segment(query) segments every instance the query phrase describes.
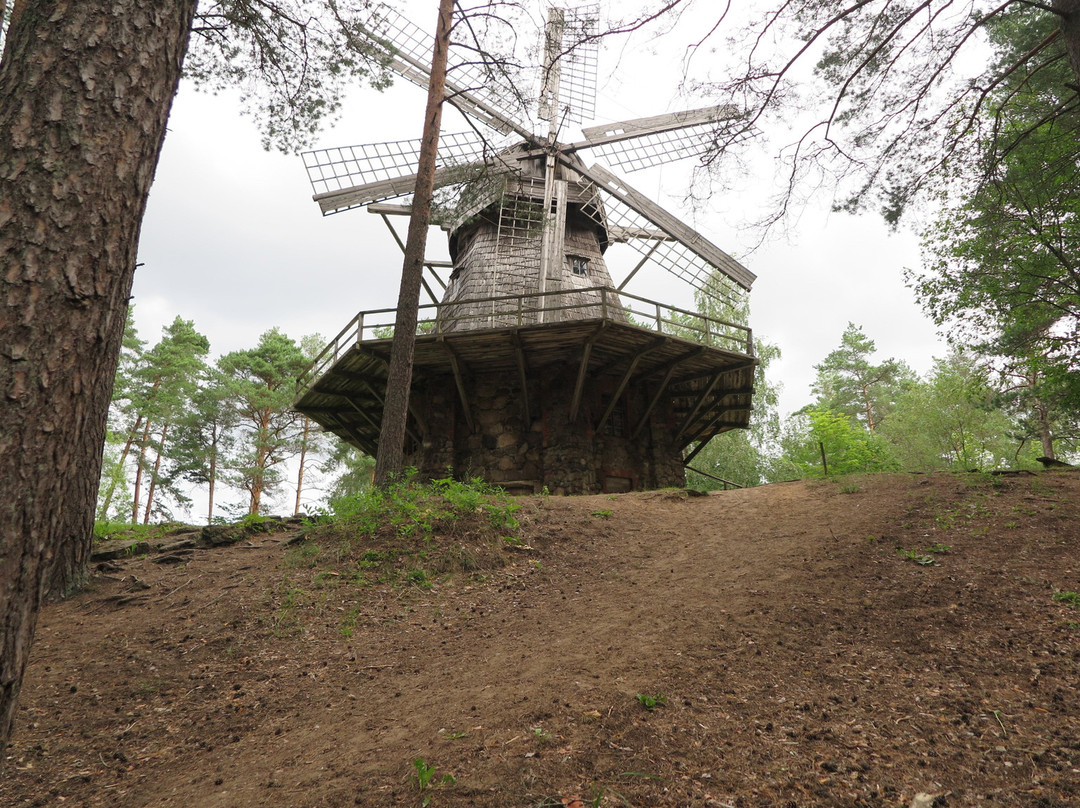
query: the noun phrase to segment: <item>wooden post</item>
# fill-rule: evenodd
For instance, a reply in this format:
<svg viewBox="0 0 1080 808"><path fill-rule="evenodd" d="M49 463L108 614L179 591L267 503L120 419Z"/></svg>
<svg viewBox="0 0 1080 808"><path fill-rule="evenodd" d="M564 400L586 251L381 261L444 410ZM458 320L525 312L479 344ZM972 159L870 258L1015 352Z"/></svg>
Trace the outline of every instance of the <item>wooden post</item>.
<svg viewBox="0 0 1080 808"><path fill-rule="evenodd" d="M385 487L402 471L405 433L407 421L420 292L427 232L429 226L443 101L445 96L446 69L454 0L440 0L438 20L434 46L412 212L409 224L388 374L386 402L383 413L374 479L375 486Z"/></svg>

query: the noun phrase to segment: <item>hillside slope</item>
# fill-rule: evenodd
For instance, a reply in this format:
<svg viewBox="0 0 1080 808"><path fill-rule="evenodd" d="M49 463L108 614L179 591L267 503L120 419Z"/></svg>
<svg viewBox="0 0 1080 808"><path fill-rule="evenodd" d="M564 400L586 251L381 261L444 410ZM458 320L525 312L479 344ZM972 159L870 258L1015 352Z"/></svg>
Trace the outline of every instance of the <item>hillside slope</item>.
<svg viewBox="0 0 1080 808"><path fill-rule="evenodd" d="M829 482L788 483L693 498L676 491L573 498L527 497L518 513L526 547L487 548L460 524L421 548L430 557L453 549L457 573L424 572L421 558L372 549L358 556L329 541L298 543L289 532L259 536L232 546L112 561L85 592L44 612L0 789L0 805L141 806L431 806L908 806L918 792L942 806L1068 806L1080 799L1080 594L1080 535L1080 474L1070 471L1032 475L885 475ZM430 767L432 777L422 793L416 775Z"/></svg>

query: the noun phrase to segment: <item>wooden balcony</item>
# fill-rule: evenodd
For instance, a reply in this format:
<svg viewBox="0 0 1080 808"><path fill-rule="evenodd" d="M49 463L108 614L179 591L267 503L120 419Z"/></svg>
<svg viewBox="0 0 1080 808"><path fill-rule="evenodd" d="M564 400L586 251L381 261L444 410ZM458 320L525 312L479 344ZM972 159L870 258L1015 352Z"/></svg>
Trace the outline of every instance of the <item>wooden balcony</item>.
<svg viewBox="0 0 1080 808"><path fill-rule="evenodd" d="M470 378L496 373L517 381L519 390L528 391L528 380L546 369L575 367L577 381L567 406L571 420L578 419L583 392L600 378L619 380L610 407L591 427L599 432L628 384L648 384L652 403L632 427L632 439L643 428L654 406L663 398L673 402L680 419L675 439L683 448L733 428L746 428L750 418L754 360L752 330L743 326L602 287L464 301L420 307L413 380L443 374L456 389L466 420L472 428ZM360 312L330 343L298 381L295 408L368 453L376 452L396 310L392 309ZM419 442L424 438L424 422L419 410L411 406L410 433ZM529 396L522 396L526 422L531 418Z"/></svg>

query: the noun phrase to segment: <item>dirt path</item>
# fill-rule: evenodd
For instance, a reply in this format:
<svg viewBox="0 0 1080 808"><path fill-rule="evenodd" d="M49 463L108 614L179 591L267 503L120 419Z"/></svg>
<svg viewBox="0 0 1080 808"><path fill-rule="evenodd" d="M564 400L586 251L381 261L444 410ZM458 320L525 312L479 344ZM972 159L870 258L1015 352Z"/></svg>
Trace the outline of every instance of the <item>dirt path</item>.
<svg viewBox="0 0 1080 808"><path fill-rule="evenodd" d="M119 561L83 594L44 613L0 792L0 805L149 806L414 806L550 806L584 804L648 806L908 806L918 792L938 806L1066 806L1080 803L1080 611L1052 596L1080 589L1080 475L1070 472L1032 476L879 476L838 483L791 483L693 498L678 492L522 500L522 533L530 549L506 549L506 566L443 577L430 590L393 583L352 585L331 567L281 533L223 549L197 550L180 564L152 556ZM435 768L428 790L420 792L414 760Z"/></svg>

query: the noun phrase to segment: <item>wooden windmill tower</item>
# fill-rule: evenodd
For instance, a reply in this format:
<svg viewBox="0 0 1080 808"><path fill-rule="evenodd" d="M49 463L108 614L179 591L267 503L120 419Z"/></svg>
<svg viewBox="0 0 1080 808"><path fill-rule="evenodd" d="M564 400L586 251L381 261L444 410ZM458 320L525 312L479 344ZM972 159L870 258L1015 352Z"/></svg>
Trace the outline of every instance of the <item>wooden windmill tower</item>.
<svg viewBox="0 0 1080 808"><path fill-rule="evenodd" d="M584 140L565 144L557 138L563 125L592 118L596 68L595 9L551 9L546 30L539 111L547 132L537 136L517 93L452 55L447 98L486 131L442 135L436 185L454 194L441 223L448 234L451 262L426 265L441 295L425 280L431 304L423 307L415 355L406 460L424 475L480 476L511 489L583 493L682 485L685 465L715 434L749 425L754 361L750 329L629 294L624 288L645 266L659 266L706 295L734 298L752 285L754 275L702 236L597 163L587 167L580 154L591 152L630 171L704 153L710 130L736 114L731 107L715 107L582 129ZM377 447L394 311L362 311L331 343L300 381L296 408L352 444L373 455ZM418 142L409 141L320 150L304 156L323 214L363 207L384 217L410 214L410 206L385 202L413 192ZM371 39L385 44L394 71L425 88L430 37L386 6ZM605 264L604 254L612 243L626 243L641 253L640 261L617 289Z"/></svg>

